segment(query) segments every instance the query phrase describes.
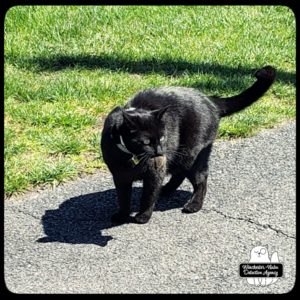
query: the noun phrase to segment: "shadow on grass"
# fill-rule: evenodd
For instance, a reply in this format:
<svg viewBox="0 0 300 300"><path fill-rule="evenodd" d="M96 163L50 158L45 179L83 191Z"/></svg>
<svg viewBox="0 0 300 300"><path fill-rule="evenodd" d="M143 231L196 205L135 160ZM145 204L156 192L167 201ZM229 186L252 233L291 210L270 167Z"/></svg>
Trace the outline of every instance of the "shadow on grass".
<svg viewBox="0 0 300 300"><path fill-rule="evenodd" d="M43 229L46 236L36 240L41 243L53 242L57 242L75 244L94 244L104 247L113 238L110 236L103 236L101 230L117 226L112 224L110 220L112 214L117 211L116 196L115 188L101 192L93 193L71 198L62 203L57 210L47 210L42 218ZM155 209L157 211L162 211L182 207L190 195L189 192L178 190L173 196L168 199L159 199ZM132 210L137 211L142 188L133 188L132 199ZM134 226L143 226L136 223Z"/></svg>
<svg viewBox="0 0 300 300"><path fill-rule="evenodd" d="M253 74L257 68L251 68L244 66L228 66L215 63L193 63L183 60L165 59L147 58L140 60L134 60L117 56L102 54L104 55L56 55L48 57L39 57L24 59L18 63L19 66L31 69L33 68L37 71L52 71L54 72L69 68L86 69L105 69L113 71L121 71L136 74L143 74L154 73L169 76L182 76L184 73L191 74L199 73L210 74L221 77L226 77L230 79L234 76L248 76ZM277 79L281 82L287 84L296 84L295 73L286 72L279 69Z"/></svg>

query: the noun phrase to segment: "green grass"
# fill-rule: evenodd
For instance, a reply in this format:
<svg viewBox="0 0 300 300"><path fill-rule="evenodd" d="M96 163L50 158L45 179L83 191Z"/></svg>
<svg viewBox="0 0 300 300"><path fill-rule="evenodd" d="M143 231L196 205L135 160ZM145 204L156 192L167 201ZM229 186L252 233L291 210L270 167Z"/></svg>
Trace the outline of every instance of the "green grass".
<svg viewBox="0 0 300 300"><path fill-rule="evenodd" d="M122 105L136 92L147 87L177 85L200 88L206 94L226 96L238 93L254 82L253 71L269 63L278 69L278 79L270 91L258 102L243 112L222 120L219 132L219 138L247 137L264 128L269 128L281 122L295 118L295 20L292 10L283 6L154 6L150 7L142 6L57 6L24 6L11 8L6 15L5 24L5 195L22 191L40 184L59 182L76 176L82 172L91 172L104 166L99 149L100 132L106 114L117 105Z"/></svg>

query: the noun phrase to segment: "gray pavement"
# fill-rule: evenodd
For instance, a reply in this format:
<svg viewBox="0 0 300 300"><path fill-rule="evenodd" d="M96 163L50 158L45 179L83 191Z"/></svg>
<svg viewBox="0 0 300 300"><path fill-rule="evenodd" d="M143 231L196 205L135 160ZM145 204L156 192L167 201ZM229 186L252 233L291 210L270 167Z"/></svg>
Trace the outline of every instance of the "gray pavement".
<svg viewBox="0 0 300 300"><path fill-rule="evenodd" d="M183 214L180 209L190 194L191 186L186 180L172 198L160 201L149 223L144 225L132 224L111 226L110 215L116 211L115 193L110 173L100 172L54 188L29 193L17 198L5 200L5 257L5 280L7 288L14 293L286 293L294 287L296 269L295 258L296 213L295 208L295 167L295 122L291 122L274 129L264 131L252 138L216 143L212 154L207 196L202 210L195 214ZM270 256L276 250L283 265L284 276L275 283L264 287L252 286L239 276L239 264L249 262L251 248L267 244ZM135 184L133 199L135 212L141 189L141 184Z"/></svg>

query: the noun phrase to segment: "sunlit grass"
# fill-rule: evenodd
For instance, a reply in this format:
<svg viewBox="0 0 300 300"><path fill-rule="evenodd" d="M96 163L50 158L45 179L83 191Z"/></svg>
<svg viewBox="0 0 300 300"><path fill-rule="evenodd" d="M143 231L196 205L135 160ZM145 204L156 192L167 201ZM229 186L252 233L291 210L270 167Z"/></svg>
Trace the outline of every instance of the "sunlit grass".
<svg viewBox="0 0 300 300"><path fill-rule="evenodd" d="M101 128L105 117L114 106L124 104L133 94L148 87L178 85L198 88L209 95L235 95L254 83L253 71L265 65L274 65L278 70L278 79L270 91L257 103L240 113L222 120L218 138L248 137L263 128L268 128L295 117L295 19L291 10L283 6L154 6L24 6L10 8L5 17L5 191L7 195L41 184L57 182L76 177L80 172L89 172L104 167L99 147Z"/></svg>

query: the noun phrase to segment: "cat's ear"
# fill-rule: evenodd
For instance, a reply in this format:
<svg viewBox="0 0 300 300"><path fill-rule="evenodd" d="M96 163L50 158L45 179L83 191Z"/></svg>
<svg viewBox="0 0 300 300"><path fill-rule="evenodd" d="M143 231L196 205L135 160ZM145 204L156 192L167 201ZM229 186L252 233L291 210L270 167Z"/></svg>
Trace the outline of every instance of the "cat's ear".
<svg viewBox="0 0 300 300"><path fill-rule="evenodd" d="M133 129L137 126L136 125L132 119L132 118L123 108L122 111L123 119L125 123L129 128Z"/></svg>
<svg viewBox="0 0 300 300"><path fill-rule="evenodd" d="M169 106L166 106L160 109L152 111L151 113L158 119L160 120L164 114L171 105L167 105Z"/></svg>

